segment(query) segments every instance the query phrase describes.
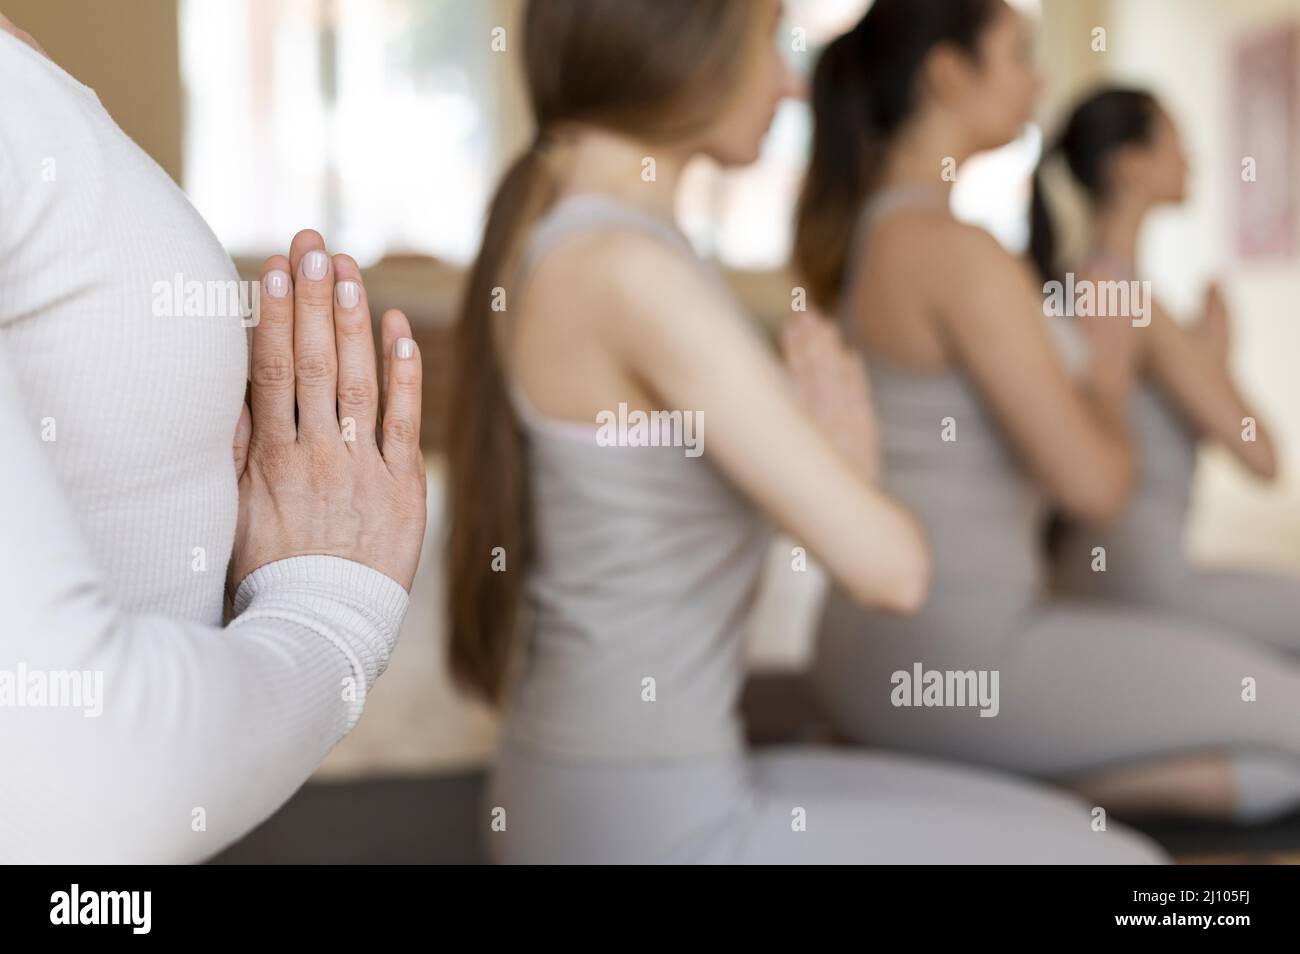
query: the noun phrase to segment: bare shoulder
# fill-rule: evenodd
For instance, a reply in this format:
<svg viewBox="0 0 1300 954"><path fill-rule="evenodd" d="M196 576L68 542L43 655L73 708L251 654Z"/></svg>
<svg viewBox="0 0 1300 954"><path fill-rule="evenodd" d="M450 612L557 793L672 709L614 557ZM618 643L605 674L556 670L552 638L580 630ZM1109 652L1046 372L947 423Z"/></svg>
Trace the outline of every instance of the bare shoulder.
<svg viewBox="0 0 1300 954"><path fill-rule="evenodd" d="M871 253L888 265L890 271L923 269L931 274L936 267L942 269L942 274L952 275L957 270L980 273L989 268L1008 271L1017 270L1017 260L984 228L956 220L946 210L919 208L898 211L881 222L871 244Z"/></svg>
<svg viewBox="0 0 1300 954"><path fill-rule="evenodd" d="M701 303L715 303L722 291L690 249L671 244L660 237L632 227L619 227L603 230L570 245L563 259L556 262L581 281L604 302L618 306L617 316L634 317L648 314L669 322L679 310L692 310Z"/></svg>
<svg viewBox="0 0 1300 954"><path fill-rule="evenodd" d="M1023 262L1005 248L992 234L982 227L949 219L947 226L936 235L936 243L945 254L951 255L955 267L979 274L991 269L1008 276L1025 274L1026 268Z"/></svg>
<svg viewBox="0 0 1300 954"><path fill-rule="evenodd" d="M933 266L929 274L928 297L939 320L957 332L959 337L992 336L1015 333L1041 314L1043 283L1029 260L1011 253L988 231L978 226L949 219L944 227L936 227L931 238L930 253Z"/></svg>
<svg viewBox="0 0 1300 954"><path fill-rule="evenodd" d="M545 324L583 333L623 354L665 343L669 338L701 340L729 325L715 318L736 307L734 302L688 249L675 246L658 236L628 226L611 226L576 235L555 246L536 267L528 287L529 312L544 316Z"/></svg>
<svg viewBox="0 0 1300 954"><path fill-rule="evenodd" d="M611 224L574 235L556 244L534 268L529 282L543 291L561 290L567 294L625 303L647 299L654 301L698 293L700 284L708 285L699 262L693 259L688 251L671 246L661 238L630 226Z"/></svg>
<svg viewBox="0 0 1300 954"><path fill-rule="evenodd" d="M952 280L935 284L939 293L962 296L1023 296L1034 291L1042 284L1033 265L1025 258L1012 253L984 228L972 224L950 221L949 226L935 236L935 250L946 265L945 272Z"/></svg>

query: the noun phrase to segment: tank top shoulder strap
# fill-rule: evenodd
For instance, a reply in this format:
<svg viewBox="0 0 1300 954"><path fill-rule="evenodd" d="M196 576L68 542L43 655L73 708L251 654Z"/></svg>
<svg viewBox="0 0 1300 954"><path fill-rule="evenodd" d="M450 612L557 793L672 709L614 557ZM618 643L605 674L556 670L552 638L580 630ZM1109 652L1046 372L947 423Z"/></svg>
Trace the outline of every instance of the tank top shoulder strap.
<svg viewBox="0 0 1300 954"><path fill-rule="evenodd" d="M854 330L855 325L849 313L858 272L856 265L861 262L871 234L882 221L895 212L908 208L948 209L947 200L935 187L919 186L895 186L877 190L871 194L861 206L846 253L844 282L841 291L838 317L841 328L854 344L861 344Z"/></svg>
<svg viewBox="0 0 1300 954"><path fill-rule="evenodd" d="M610 197L593 193L573 195L560 200L544 213L532 229L519 261L516 277L521 282L547 253L575 235L614 228L631 229L652 235L694 259L696 254L686 236L669 221L637 207Z"/></svg>
<svg viewBox="0 0 1300 954"><path fill-rule="evenodd" d="M533 226L513 270L516 296L525 285L531 272L548 253L574 236L611 229L634 230L650 235L675 249L725 288L721 275L698 258L689 240L671 221L609 196L589 193L573 195L559 200L546 211ZM595 432L594 425L549 418L536 408L512 376L508 376L507 385L511 401L517 414L533 431L578 439L590 443Z"/></svg>
<svg viewBox="0 0 1300 954"><path fill-rule="evenodd" d="M545 255L575 235L604 230L634 230L652 236L678 252L728 299L735 297L723 274L715 264L700 257L688 238L671 220L610 196L584 192L561 199L545 212L535 224L521 252L514 273L516 289L521 289L526 283L528 276Z"/></svg>

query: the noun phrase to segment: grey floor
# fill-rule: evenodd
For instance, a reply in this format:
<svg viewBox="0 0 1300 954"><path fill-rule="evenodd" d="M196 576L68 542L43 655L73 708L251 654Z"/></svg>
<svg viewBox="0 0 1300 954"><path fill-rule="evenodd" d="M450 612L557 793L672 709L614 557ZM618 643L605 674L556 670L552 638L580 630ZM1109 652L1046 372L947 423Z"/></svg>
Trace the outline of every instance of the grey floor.
<svg viewBox="0 0 1300 954"><path fill-rule="evenodd" d="M306 785L274 817L211 862L217 864L334 864L478 864L483 860L477 838L481 830L479 798L484 777L481 771L463 773ZM1178 858L1195 861L1267 863L1300 859L1300 814L1280 824L1247 829L1174 823L1141 826ZM756 677L748 684L742 704L752 740L757 745L806 741L828 741L827 734L799 680L789 677Z"/></svg>

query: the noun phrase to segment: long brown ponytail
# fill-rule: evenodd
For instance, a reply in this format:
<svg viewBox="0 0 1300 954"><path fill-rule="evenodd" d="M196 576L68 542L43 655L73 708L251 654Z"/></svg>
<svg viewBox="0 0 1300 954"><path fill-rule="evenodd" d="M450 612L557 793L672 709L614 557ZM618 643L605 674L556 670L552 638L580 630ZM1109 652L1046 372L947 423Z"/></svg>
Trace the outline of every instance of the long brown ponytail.
<svg viewBox="0 0 1300 954"><path fill-rule="evenodd" d="M533 557L532 523L525 441L511 406L498 338L497 288L503 289L508 307L516 306L510 288L518 254L531 227L553 202L564 177L566 133L587 125L656 141L671 141L700 131L717 115L726 92L736 89L762 5L745 0L529 0L524 22L524 67L538 135L533 144L507 171L490 205L481 248L469 275L455 333L449 445L449 541L447 550L451 672L460 684L494 702L499 698L514 645L524 576Z"/></svg>
<svg viewBox="0 0 1300 954"><path fill-rule="evenodd" d="M876 0L855 27L826 46L814 71L811 96L814 124L811 156L797 210L794 263L816 305L833 310L842 291L854 229L862 203L877 185L893 137L915 111L919 74L931 49L947 42L974 56L984 29L1004 5L1002 0Z"/></svg>

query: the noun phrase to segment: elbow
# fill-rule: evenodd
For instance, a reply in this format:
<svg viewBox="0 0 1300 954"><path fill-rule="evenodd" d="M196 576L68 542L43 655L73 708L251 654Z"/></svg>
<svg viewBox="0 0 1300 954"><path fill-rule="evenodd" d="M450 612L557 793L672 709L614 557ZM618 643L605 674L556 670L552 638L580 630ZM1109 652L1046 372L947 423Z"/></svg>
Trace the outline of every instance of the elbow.
<svg viewBox="0 0 1300 954"><path fill-rule="evenodd" d="M924 554L898 578L883 604L883 608L901 616L911 616L920 611L928 595L931 572L929 554Z"/></svg>
<svg viewBox="0 0 1300 954"><path fill-rule="evenodd" d="M1135 475L1131 458L1126 458L1121 465L1113 467L1107 471L1093 475L1095 479L1080 480L1059 501L1063 509L1072 517L1088 525L1101 525L1111 522L1121 515L1127 504L1133 488Z"/></svg>
<svg viewBox="0 0 1300 954"><path fill-rule="evenodd" d="M1065 508L1073 517L1086 524L1093 526L1107 524L1118 518L1123 511L1127 500L1127 492L1100 491L1084 496L1080 496Z"/></svg>
<svg viewBox="0 0 1300 954"><path fill-rule="evenodd" d="M899 548L900 555L894 580L883 607L900 615L913 615L921 609L927 599L932 573L931 553L924 531L919 523L912 515L907 514L908 532L905 545Z"/></svg>
<svg viewBox="0 0 1300 954"><path fill-rule="evenodd" d="M904 543L894 548L882 573L879 567L870 579L859 579L852 595L860 605L901 615L913 615L921 609L928 595L932 571L930 552L924 537L919 528L913 523Z"/></svg>
<svg viewBox="0 0 1300 954"><path fill-rule="evenodd" d="M60 832L57 837L45 840L36 848L29 861L36 864L113 865L173 865L202 863L235 842L238 838L224 829L210 833L205 830L184 829L185 836L179 836L172 820L176 817L169 804L168 811L146 816L123 812L104 813L102 804L86 804L77 817L72 819L63 814L47 830Z"/></svg>

